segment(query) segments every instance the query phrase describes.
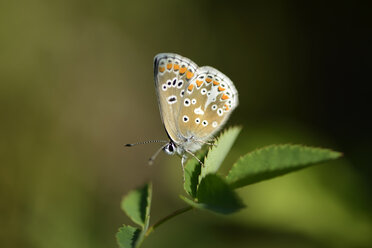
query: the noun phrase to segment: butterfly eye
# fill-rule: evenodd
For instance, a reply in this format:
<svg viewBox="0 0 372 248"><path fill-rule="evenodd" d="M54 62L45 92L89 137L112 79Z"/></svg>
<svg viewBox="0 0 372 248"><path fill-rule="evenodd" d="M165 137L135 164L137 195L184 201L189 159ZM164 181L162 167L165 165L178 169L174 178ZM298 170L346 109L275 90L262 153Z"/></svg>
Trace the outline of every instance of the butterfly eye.
<svg viewBox="0 0 372 248"><path fill-rule="evenodd" d="M172 155L175 153L175 145L172 143L167 144L164 148L164 150L167 154Z"/></svg>

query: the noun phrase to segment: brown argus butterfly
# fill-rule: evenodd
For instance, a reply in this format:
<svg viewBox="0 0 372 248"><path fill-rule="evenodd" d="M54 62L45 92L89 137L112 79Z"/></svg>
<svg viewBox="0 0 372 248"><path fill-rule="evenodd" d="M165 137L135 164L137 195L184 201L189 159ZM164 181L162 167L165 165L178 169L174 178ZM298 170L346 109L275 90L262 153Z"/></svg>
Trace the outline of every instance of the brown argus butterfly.
<svg viewBox="0 0 372 248"><path fill-rule="evenodd" d="M170 141L148 141L151 142L166 142L167 144L162 147L150 159L150 164L154 160L158 153L163 150L170 155L177 154L182 156L182 168L184 171L184 164L189 154L203 164L194 154L199 149L213 139L213 135L220 130L229 117L231 113L238 105L238 94L232 81L226 76L216 69L208 66L198 67L194 62L189 59L173 53L162 53L155 56L154 61L154 68L155 86L157 94L161 118ZM137 144L127 144L127 146L132 146Z"/></svg>

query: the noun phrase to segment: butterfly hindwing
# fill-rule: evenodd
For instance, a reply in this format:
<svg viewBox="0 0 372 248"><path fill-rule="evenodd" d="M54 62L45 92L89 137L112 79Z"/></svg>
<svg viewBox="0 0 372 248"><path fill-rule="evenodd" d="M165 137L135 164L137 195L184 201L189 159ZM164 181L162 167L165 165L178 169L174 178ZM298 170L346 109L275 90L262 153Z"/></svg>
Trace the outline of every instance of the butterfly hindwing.
<svg viewBox="0 0 372 248"><path fill-rule="evenodd" d="M184 90L195 76L196 69L198 68L196 64L190 60L177 54L167 53L163 53L155 56L154 61L154 69L155 85L158 97L158 101L162 120L169 137L176 142L179 140L179 129L177 123L178 112L179 112L181 103L183 103L183 96L185 92Z"/></svg>
<svg viewBox="0 0 372 248"><path fill-rule="evenodd" d="M179 107L178 119L177 121L180 131L184 137L189 137L193 136L198 141L205 142L214 136L212 135L219 131L226 121L231 113L238 106L238 94L231 80L226 76L216 69L208 66L204 66L197 69L194 77L185 89L183 101Z"/></svg>

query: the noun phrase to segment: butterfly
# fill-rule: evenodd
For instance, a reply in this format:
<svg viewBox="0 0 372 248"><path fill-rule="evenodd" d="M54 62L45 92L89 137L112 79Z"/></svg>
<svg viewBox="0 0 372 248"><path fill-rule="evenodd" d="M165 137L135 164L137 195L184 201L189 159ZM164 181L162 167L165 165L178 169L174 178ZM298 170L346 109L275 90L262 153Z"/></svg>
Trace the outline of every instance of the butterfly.
<svg viewBox="0 0 372 248"><path fill-rule="evenodd" d="M183 172L185 162L189 156L193 157L198 160L201 165L204 164L193 154L206 144L211 145L210 141L214 139L213 135L217 133L227 121L231 113L238 105L238 93L232 81L225 75L215 68L208 66L198 67L196 63L185 57L172 53L160 53L154 57L154 72L155 86L161 118L170 141L150 141L141 143L158 142L167 142L149 159L151 164L161 150L170 155L178 154L182 158L181 161ZM127 144L127 146L132 146L140 143L134 144Z"/></svg>

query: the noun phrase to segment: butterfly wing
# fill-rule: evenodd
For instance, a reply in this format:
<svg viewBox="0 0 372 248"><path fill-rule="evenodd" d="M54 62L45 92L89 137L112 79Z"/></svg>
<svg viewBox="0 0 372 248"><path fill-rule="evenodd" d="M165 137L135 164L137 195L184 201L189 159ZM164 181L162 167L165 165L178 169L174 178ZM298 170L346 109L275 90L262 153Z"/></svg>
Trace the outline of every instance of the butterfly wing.
<svg viewBox="0 0 372 248"><path fill-rule="evenodd" d="M181 142L178 125L177 123L181 104L183 104L183 96L185 92L185 88L194 77L195 79L195 73L198 67L195 63L188 59L179 55L171 53L162 53L155 56L154 61L154 68L155 86L157 94L161 118L167 133L171 140L177 143Z"/></svg>
<svg viewBox="0 0 372 248"><path fill-rule="evenodd" d="M177 122L180 133L185 137L194 137L195 140L204 142L213 137L213 134L219 131L224 124L228 119L231 113L238 105L238 94L232 81L222 73L216 69L208 66L204 66L197 69L195 77L191 80L185 90L183 101L178 114L178 118Z"/></svg>

